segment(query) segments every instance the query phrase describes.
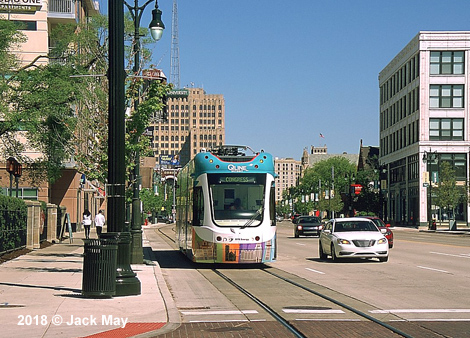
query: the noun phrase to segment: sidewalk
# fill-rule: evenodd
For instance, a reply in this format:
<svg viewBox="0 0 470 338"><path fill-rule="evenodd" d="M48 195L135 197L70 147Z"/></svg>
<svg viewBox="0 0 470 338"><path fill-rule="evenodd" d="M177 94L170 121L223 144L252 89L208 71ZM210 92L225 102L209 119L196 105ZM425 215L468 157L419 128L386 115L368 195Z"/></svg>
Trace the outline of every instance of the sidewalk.
<svg viewBox="0 0 470 338"><path fill-rule="evenodd" d="M156 330L162 329L168 322L167 310L164 298L170 297L159 266L155 261L146 261L151 264L131 265L141 283L141 294L137 296L127 296L102 299L86 298L82 296L83 241L84 233L73 233L73 242L69 244L69 239L49 247L31 252L0 265L0 311L1 337L128 337L135 336L144 337L156 335ZM145 249L149 246L145 232L150 230L150 227L143 227L144 251L151 254L152 250ZM96 234L92 231L91 237L96 239ZM160 332L166 332L165 328Z"/></svg>

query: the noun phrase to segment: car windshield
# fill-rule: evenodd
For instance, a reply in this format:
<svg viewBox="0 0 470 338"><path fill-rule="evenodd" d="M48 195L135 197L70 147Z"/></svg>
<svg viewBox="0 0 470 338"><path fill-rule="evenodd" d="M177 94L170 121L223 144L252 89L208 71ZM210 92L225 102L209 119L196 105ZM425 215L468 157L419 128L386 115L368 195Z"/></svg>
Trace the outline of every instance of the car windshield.
<svg viewBox="0 0 470 338"><path fill-rule="evenodd" d="M342 232L363 231L378 231L377 227L370 221L347 221L343 222L339 222L335 223L334 230L334 232Z"/></svg>
<svg viewBox="0 0 470 338"><path fill-rule="evenodd" d="M319 218L315 217L303 217L299 218L299 219L298 223L320 223L320 222Z"/></svg>

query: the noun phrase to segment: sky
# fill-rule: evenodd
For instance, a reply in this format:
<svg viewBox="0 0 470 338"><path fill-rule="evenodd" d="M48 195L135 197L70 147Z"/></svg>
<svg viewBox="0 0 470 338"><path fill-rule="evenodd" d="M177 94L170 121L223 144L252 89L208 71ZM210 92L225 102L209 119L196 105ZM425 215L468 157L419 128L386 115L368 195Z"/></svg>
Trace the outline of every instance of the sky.
<svg viewBox="0 0 470 338"><path fill-rule="evenodd" d="M225 124L226 144L248 145L255 150L263 149L276 157L300 160L303 150L326 145L330 154L358 153L361 140L364 146L379 146L379 97L378 74L420 31L470 30L470 0L284 0L178 0L178 37L181 87L203 87L207 94L223 94L225 101ZM166 27L162 39L151 46L153 62L170 78L171 38L173 0L158 0L158 6L163 11L162 20ZM141 26L149 26L153 2L144 9ZM102 13L107 14L108 0L98 0Z"/></svg>

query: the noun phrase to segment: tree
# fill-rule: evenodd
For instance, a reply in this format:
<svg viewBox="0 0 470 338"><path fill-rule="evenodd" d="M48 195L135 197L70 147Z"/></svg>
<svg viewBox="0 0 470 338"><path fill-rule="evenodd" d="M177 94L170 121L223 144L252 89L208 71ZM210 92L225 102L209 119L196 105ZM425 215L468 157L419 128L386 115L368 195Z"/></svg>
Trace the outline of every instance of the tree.
<svg viewBox="0 0 470 338"><path fill-rule="evenodd" d="M317 209L339 212L343 209L344 205L341 198L341 194L349 191L349 178L355 174L356 168L354 164L350 162L345 158L340 156L336 156L325 160L317 162L310 168L306 169L303 177L301 178L300 183L295 190L299 196L315 193L319 196L319 200L317 204ZM330 196L331 191L334 198L329 199L325 199L326 196Z"/></svg>
<svg viewBox="0 0 470 338"><path fill-rule="evenodd" d="M371 214L378 215L381 208L379 198L379 192L378 187L379 175L378 171L372 168L368 167L358 171L356 175L355 183L361 185L362 187L360 194L357 196L357 200L354 204L356 210L357 210L363 214Z"/></svg>
<svg viewBox="0 0 470 338"><path fill-rule="evenodd" d="M74 89L70 85L70 76L76 72L72 67L60 67L54 63L44 66L36 66L34 61L30 64L21 67L18 59L9 51L20 48L18 44L25 41L25 36L17 31L18 27L6 20L0 20L0 56L1 84L0 111L2 119L0 127L0 136L1 152L4 158L11 156L15 157L23 164L28 165L28 174L32 184L38 183L45 180L52 182L59 177L63 162L68 156L67 148L71 145L70 136L74 128L74 122L72 106L78 96ZM31 150L40 152L42 156L34 157L26 156L25 150Z"/></svg>
<svg viewBox="0 0 470 338"><path fill-rule="evenodd" d="M0 140L4 156L15 156L23 163L27 163L30 173L35 172L34 178L38 183L44 180L52 182L60 176L64 161L72 159L78 171L86 174L87 179L105 183L107 178L108 94L107 70L108 66L108 28L107 18L103 16L94 16L82 24L60 25L50 33L51 47L49 55L41 55L37 59L46 57L50 62L44 66L37 66L34 61L22 68L9 51L25 38L10 21L0 20L0 69L2 77L0 85L2 123L0 127ZM141 102L138 111L132 113L127 119L126 158L129 174L132 170L136 151L139 150L142 155L150 154L149 139L143 135L151 117L163 107L163 99L171 86L154 82L145 90L134 90L142 87L143 80L135 77L128 77L127 96L130 103L138 95ZM145 46L152 40L145 36L141 41L141 69L148 63L151 53ZM128 69L132 68L132 34L125 34L128 39L127 50ZM23 154L27 146L43 154L38 158L28 158ZM127 32L131 32L134 26L127 15L125 25ZM148 36L148 29L142 27L141 34ZM18 131L22 132L23 140L18 142ZM137 137L140 142L133 142Z"/></svg>
<svg viewBox="0 0 470 338"><path fill-rule="evenodd" d="M467 195L465 186L461 185L461 186L458 185L456 180L455 171L452 167L450 163L446 161L441 161L440 167L438 187L432 189L434 194L435 192L436 198L432 201L441 208L447 211L451 211L453 216L455 207L462 202L466 202L466 197Z"/></svg>

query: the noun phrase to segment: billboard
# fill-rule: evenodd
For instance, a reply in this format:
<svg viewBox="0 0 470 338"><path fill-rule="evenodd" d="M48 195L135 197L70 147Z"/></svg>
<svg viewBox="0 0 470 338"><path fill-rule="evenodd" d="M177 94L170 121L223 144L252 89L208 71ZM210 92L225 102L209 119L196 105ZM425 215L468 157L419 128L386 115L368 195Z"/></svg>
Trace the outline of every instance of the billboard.
<svg viewBox="0 0 470 338"><path fill-rule="evenodd" d="M180 165L179 155L160 155L159 162L160 165L175 166Z"/></svg>

